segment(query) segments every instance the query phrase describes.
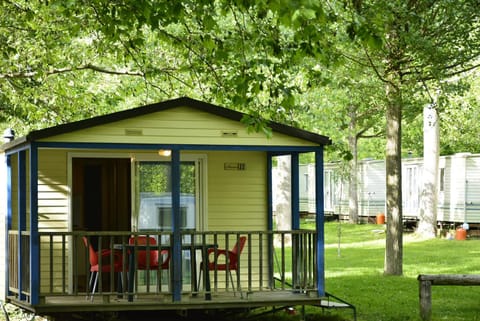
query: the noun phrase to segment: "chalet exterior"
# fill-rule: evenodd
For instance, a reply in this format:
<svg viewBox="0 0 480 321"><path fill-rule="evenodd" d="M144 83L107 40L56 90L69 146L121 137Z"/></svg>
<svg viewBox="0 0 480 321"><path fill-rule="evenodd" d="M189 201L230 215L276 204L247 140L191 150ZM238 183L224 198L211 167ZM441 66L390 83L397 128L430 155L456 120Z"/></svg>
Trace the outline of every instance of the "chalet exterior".
<svg viewBox="0 0 480 321"><path fill-rule="evenodd" d="M92 311L252 308L266 306L318 304L325 298L323 224L323 147L331 142L327 137L276 123L270 123L274 135L269 138L262 133L250 133L241 122L242 113L187 98L180 98L159 103L32 132L25 136L6 143L0 148L5 165L0 174L7 185L1 188L5 206L1 208L3 261L0 273L1 299L37 313ZM276 231L273 221L272 194L272 164L278 155L292 155L292 231ZM300 153L314 153L316 183L316 230L301 230L299 222L298 159ZM131 236L144 236L155 241L141 244ZM217 255L224 249L237 253L225 259Z"/></svg>

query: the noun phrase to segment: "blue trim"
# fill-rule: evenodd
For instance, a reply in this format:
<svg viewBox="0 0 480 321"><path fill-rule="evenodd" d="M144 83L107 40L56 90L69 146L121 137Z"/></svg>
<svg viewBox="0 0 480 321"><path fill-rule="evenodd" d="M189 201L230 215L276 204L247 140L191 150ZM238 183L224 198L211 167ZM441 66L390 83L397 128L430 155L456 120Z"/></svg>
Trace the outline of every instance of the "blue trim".
<svg viewBox="0 0 480 321"><path fill-rule="evenodd" d="M6 194L7 199L6 220L6 232L4 236L6 245L5 249L5 260L4 264L5 268L5 281L6 287L5 285L4 292L6 298L9 293L8 288L9 290L9 265L8 263L10 259L9 246L9 237L8 232L12 226L12 175L11 156L7 155L5 159L6 165L6 188L7 196Z"/></svg>
<svg viewBox="0 0 480 321"><path fill-rule="evenodd" d="M180 166L180 151L177 149L173 149L171 158L172 164L171 170L172 206L173 249L171 254L173 263L173 293L172 300L175 302L181 301L182 283L182 249L181 242L182 242L181 231L180 196L180 183L181 179Z"/></svg>
<svg viewBox="0 0 480 321"><path fill-rule="evenodd" d="M317 242L316 246L317 260L317 289L319 296L325 296L325 268L324 245L324 177L323 166L324 168L323 159L323 149L315 153L315 180L316 202L316 224Z"/></svg>
<svg viewBox="0 0 480 321"><path fill-rule="evenodd" d="M279 150L271 151L271 155L272 157L279 156L286 156L291 155L292 152L304 153L305 152L316 152L321 151L323 150L323 146L311 146L310 150L305 151L303 150L284 149Z"/></svg>
<svg viewBox="0 0 480 321"><path fill-rule="evenodd" d="M267 215L268 213L267 222L267 227L268 231L272 231L273 229L273 211L274 213L273 206L273 179L272 174L273 160L272 156L269 152L267 155L267 210Z"/></svg>
<svg viewBox="0 0 480 321"><path fill-rule="evenodd" d="M12 175L11 156L9 155L7 156L6 157L6 172L7 196L6 223L7 231L11 229L12 225ZM8 232L7 235L8 237Z"/></svg>
<svg viewBox="0 0 480 321"><path fill-rule="evenodd" d="M292 153L290 156L290 189L291 197L291 224L292 230L300 230L300 215L299 210L300 206L299 179L299 157L298 153ZM302 267L300 263L302 259L301 256L301 241L299 235L292 234L292 283L294 288L298 286L299 280L300 270Z"/></svg>
<svg viewBox="0 0 480 321"><path fill-rule="evenodd" d="M30 296L30 304L35 305L39 303L40 279L40 252L38 228L38 149L36 144L32 143L30 151Z"/></svg>
<svg viewBox="0 0 480 321"><path fill-rule="evenodd" d="M299 180L299 154L294 152L291 156L291 213L292 217L291 218L292 230L296 230L300 229L300 203Z"/></svg>
<svg viewBox="0 0 480 321"><path fill-rule="evenodd" d="M30 145L26 144L25 145L21 145L16 147L13 149L5 150L5 155L13 155L18 153L22 151L26 151L30 149Z"/></svg>
<svg viewBox="0 0 480 321"><path fill-rule="evenodd" d="M240 145L214 145L174 144L144 144L122 143L91 143L69 142L40 142L36 143L38 147L59 148L74 148L97 149L118 149L141 150L173 149L184 150L210 150L233 151L265 151L276 152L280 155L290 152L313 152L318 150L319 146L274 146L266 145L252 146L248 145L244 146Z"/></svg>
<svg viewBox="0 0 480 321"><path fill-rule="evenodd" d="M24 288L22 275L25 275L23 269L26 267L23 262L25 253L24 254L22 243L22 233L26 231L27 209L27 179L26 172L27 168L26 166L27 158L26 151L24 150L18 153L17 170L18 192L17 196L18 202L18 244L20 245L18 248L18 255L17 259L18 263L18 288L21 290ZM19 298L21 300L25 300L25 294L20 290Z"/></svg>
<svg viewBox="0 0 480 321"><path fill-rule="evenodd" d="M267 229L270 233L273 229L273 181L272 172L273 162L273 158L271 153L267 153ZM268 284L269 288L273 289L274 285L274 281L273 277L274 273L274 264L273 235L268 233L268 242L267 246L268 256L268 272L270 277L268 279Z"/></svg>

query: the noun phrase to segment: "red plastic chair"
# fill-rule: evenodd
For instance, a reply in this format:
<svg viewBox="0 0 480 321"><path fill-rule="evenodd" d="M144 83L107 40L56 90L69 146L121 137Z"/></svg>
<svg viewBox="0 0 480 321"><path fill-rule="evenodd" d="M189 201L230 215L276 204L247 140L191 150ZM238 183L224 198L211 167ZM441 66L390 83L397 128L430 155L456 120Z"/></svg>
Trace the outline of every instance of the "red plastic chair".
<svg viewBox="0 0 480 321"><path fill-rule="evenodd" d="M94 249L91 243L87 237L83 237L83 241L85 245L89 252L90 273L89 286L89 291L91 291L91 300L93 301L94 296L100 270L99 257L101 261L101 273L112 273L110 272L123 273L123 266L122 255L116 251L113 251L113 265L111 264L111 260L112 250L108 249L104 249L99 252ZM92 284L93 280L95 282Z"/></svg>
<svg viewBox="0 0 480 321"><path fill-rule="evenodd" d="M155 237L140 236L136 236L129 239L129 245L150 245L153 249L148 251L144 250L139 250L136 255L137 259L137 270L158 270L159 264L161 269L169 269L169 264L170 258L168 250L161 250L160 255L162 261L161 265L159 262L159 254L158 250L153 250L157 244Z"/></svg>
<svg viewBox="0 0 480 321"><path fill-rule="evenodd" d="M231 250L221 249L216 249L210 248L207 252L207 257L209 258L208 265L208 270L211 271L217 270L218 271L225 271L229 274L230 280L232 284L232 288L235 294L235 288L233 279L231 271L234 270L236 273L237 280L239 280L238 262L241 254L245 245L247 240L247 236L241 236ZM213 261L209 260L212 253L213 255ZM222 261L226 263L218 263ZM203 263L200 267L203 268ZM228 261L226 260L228 255Z"/></svg>

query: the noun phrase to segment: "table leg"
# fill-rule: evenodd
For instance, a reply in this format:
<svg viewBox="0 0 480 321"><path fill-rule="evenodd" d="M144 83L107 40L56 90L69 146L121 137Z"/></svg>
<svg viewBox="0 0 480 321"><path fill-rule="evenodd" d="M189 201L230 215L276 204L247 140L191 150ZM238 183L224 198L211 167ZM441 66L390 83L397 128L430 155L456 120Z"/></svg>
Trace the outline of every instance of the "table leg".
<svg viewBox="0 0 480 321"><path fill-rule="evenodd" d="M128 285L128 300L129 302L133 302L133 298L135 275L135 251L136 250L132 249L129 254L128 279L127 281Z"/></svg>
<svg viewBox="0 0 480 321"><path fill-rule="evenodd" d="M197 280L197 265L196 254L197 254L195 249L190 249L190 257L191 267L190 265L191 271L191 284L193 291L192 295L195 296L198 294L198 289L199 291Z"/></svg>
<svg viewBox="0 0 480 321"><path fill-rule="evenodd" d="M209 267L208 260L207 249L205 246L202 250L202 263L203 265L202 269L205 275L205 300L211 300L211 287L210 282Z"/></svg>
<svg viewBox="0 0 480 321"><path fill-rule="evenodd" d="M119 299L123 297L123 282L122 277L123 279L123 273L118 273L117 288L117 298L119 298Z"/></svg>

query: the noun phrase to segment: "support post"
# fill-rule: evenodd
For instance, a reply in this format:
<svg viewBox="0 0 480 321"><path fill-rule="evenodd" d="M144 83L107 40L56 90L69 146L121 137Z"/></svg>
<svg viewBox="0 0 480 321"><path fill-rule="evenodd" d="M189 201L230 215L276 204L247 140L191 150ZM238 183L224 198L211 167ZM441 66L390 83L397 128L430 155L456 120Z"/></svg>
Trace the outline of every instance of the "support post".
<svg viewBox="0 0 480 321"><path fill-rule="evenodd" d="M420 309L420 313L421 319L426 321L431 319L431 286L432 282L430 281L420 280L419 285L419 295Z"/></svg>
<svg viewBox="0 0 480 321"><path fill-rule="evenodd" d="M315 182L316 204L316 232L317 236L316 253L316 266L317 270L316 272L317 290L318 296L325 296L325 272L324 243L324 188L323 184L324 180L323 167L324 162L323 159L323 147L320 147L315 153Z"/></svg>
<svg viewBox="0 0 480 321"><path fill-rule="evenodd" d="M273 183L272 170L273 156L270 152L267 155L267 192L268 196L267 213L267 222L268 238L267 242L268 250L268 271L269 275L268 282L268 288L273 289L275 284L274 277L274 265L273 232L272 234L273 228Z"/></svg>
<svg viewBox="0 0 480 321"><path fill-rule="evenodd" d="M40 285L40 240L38 232L38 146L32 142L30 150L30 158L29 162L30 168L30 176L29 180L30 186L30 302L33 306L39 303Z"/></svg>
<svg viewBox="0 0 480 321"><path fill-rule="evenodd" d="M172 280L172 289L173 293L172 298L173 302L177 302L181 301L182 283L182 248L181 225L180 202L180 181L181 177L180 168L180 151L177 149L173 149L171 158L172 168L171 177L172 191L171 195L172 199L172 223L173 233L171 242L172 246L172 250L171 257L173 265Z"/></svg>

